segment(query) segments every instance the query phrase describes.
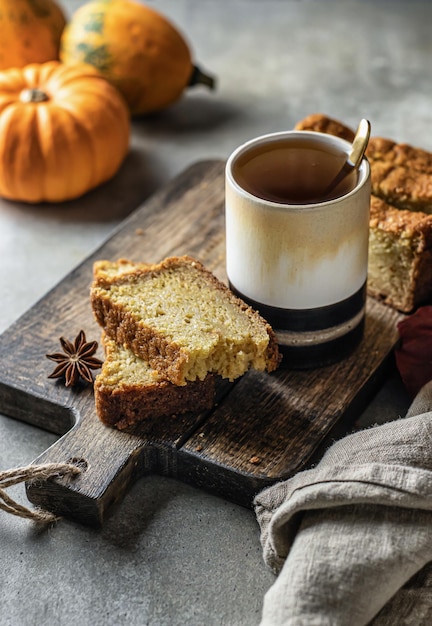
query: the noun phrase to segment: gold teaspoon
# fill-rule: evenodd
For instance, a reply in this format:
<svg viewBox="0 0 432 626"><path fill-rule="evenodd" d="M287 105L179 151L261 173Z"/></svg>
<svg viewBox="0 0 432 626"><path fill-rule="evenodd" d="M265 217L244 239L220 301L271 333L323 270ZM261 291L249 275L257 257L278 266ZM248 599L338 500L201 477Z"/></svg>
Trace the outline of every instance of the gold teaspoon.
<svg viewBox="0 0 432 626"><path fill-rule="evenodd" d="M348 175L358 168L362 160L369 141L371 126L369 121L363 118L360 122L356 132L348 158L340 170L327 187L324 195L328 194Z"/></svg>

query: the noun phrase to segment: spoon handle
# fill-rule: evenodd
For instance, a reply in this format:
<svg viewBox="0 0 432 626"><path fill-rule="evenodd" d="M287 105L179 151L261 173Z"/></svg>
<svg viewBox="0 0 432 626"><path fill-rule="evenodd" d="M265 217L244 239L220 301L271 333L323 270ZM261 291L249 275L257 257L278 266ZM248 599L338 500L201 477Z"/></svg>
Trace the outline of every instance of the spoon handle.
<svg viewBox="0 0 432 626"><path fill-rule="evenodd" d="M353 141L351 150L349 155L348 160L352 167L358 167L363 157L369 141L371 128L370 122L366 119L362 119L359 124L355 137Z"/></svg>
<svg viewBox="0 0 432 626"><path fill-rule="evenodd" d="M344 178L359 166L369 142L371 125L369 121L363 118L360 122L354 138L350 152L347 159L341 169L326 187L324 195L328 195L333 189L335 189Z"/></svg>

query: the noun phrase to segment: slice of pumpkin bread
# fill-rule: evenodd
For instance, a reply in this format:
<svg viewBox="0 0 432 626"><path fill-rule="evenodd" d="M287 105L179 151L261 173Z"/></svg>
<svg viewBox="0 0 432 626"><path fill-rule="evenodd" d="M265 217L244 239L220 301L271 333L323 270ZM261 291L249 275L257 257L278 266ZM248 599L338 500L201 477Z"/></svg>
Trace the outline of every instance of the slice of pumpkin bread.
<svg viewBox="0 0 432 626"><path fill-rule="evenodd" d="M156 371L126 347L120 346L103 334L102 342L105 348L106 357L101 371L95 379L94 388L96 412L99 418L105 424L120 429L126 429L144 420L192 412L196 413L213 407L215 395L215 377L210 375L203 381L191 382L183 386L176 386L166 380Z"/></svg>
<svg viewBox="0 0 432 626"><path fill-rule="evenodd" d="M269 324L254 310L237 297L196 259L186 256L168 258L158 264L135 264L123 259L117 262L99 261L94 264L94 279L91 289L91 301L95 318L109 337L121 345L125 345L173 384L185 385L187 381L204 380L209 373L217 374L232 381L241 376L249 369L273 371L281 360L275 335Z"/></svg>

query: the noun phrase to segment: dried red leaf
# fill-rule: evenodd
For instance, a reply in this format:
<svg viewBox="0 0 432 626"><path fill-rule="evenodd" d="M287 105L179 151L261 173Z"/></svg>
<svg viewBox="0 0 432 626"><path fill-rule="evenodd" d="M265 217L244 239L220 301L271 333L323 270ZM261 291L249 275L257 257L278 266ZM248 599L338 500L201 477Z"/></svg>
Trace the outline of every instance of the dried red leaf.
<svg viewBox="0 0 432 626"><path fill-rule="evenodd" d="M413 398L423 386L432 379L432 306L425 306L419 308L416 312L400 322L397 327L400 335L400 341L395 351L396 364L405 387Z"/></svg>

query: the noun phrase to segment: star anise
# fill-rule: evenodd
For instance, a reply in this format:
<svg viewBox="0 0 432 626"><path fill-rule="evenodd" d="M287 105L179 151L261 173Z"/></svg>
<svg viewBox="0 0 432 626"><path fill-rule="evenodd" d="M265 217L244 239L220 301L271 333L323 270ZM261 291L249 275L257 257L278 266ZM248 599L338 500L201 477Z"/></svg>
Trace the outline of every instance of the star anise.
<svg viewBox="0 0 432 626"><path fill-rule="evenodd" d="M73 343L63 337L60 337L60 342L64 352L62 353L47 354L46 357L58 363L55 369L47 378L59 378L64 377L66 387L75 386L80 378L92 384L93 378L91 370L99 369L103 362L93 356L97 349L98 345L96 341L87 342L85 333L82 329L75 339Z"/></svg>

